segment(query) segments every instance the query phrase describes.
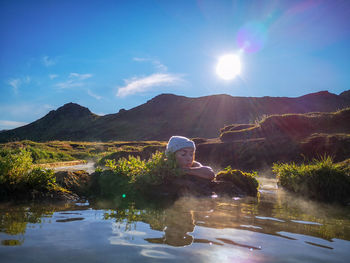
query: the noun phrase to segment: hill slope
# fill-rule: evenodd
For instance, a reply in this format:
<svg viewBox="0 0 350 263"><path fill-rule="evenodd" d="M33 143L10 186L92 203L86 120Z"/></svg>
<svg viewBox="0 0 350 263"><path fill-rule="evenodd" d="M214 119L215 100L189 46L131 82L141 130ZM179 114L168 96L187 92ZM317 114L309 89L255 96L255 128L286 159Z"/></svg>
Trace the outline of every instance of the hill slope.
<svg viewBox="0 0 350 263"><path fill-rule="evenodd" d="M220 138L200 141L197 146L196 155L197 160L217 166L224 167L228 165L241 169L260 169L265 167L269 167L275 162L288 162L293 161L298 162L326 156L330 156L337 162L350 158L350 107L336 112L296 114L273 115L255 125L249 126L237 125L230 125L221 130Z"/></svg>
<svg viewBox="0 0 350 263"><path fill-rule="evenodd" d="M227 95L215 95L196 98L191 98L169 94L162 94L137 107L127 110L122 110L118 113L101 116L95 115L86 108L74 103L68 103L54 111L49 112L46 116L28 125L0 133L0 142L29 139L35 141L62 140L101 141L116 140L166 140L172 135L176 134L191 137L198 137L211 138L219 136L219 129L228 124L253 123L264 115L294 113L321 112L329 112L350 106L349 90L338 95L324 91L295 98L281 97L234 97Z"/></svg>

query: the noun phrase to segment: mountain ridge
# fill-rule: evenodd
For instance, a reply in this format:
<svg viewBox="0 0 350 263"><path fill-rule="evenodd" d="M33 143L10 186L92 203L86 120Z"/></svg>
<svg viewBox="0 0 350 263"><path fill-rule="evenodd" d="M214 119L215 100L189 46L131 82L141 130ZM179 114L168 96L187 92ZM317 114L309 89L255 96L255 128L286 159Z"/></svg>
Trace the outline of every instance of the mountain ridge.
<svg viewBox="0 0 350 263"><path fill-rule="evenodd" d="M11 130L0 132L0 142L29 139L35 141L63 140L98 141L121 140L166 140L172 135L176 134L191 137L213 138L218 137L220 128L234 123L239 124L253 123L264 116L274 114L318 112L329 112L350 106L350 89L338 95L324 91L307 94L299 97L236 97L225 94L219 94L193 98L166 93L158 95L144 103L128 110L122 109L118 112L101 116L94 114L87 108L75 103L70 102L50 112L41 118L27 125Z"/></svg>

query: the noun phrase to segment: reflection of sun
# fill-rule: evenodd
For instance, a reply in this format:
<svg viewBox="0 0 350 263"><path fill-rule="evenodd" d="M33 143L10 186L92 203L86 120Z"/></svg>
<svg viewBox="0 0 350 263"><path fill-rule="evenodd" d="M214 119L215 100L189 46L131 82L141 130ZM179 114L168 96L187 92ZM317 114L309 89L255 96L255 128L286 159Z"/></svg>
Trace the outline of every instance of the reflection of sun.
<svg viewBox="0 0 350 263"><path fill-rule="evenodd" d="M216 67L216 72L219 77L226 80L230 80L234 78L241 73L241 64L240 59L237 55L231 54L227 54L222 56L218 59L218 63Z"/></svg>

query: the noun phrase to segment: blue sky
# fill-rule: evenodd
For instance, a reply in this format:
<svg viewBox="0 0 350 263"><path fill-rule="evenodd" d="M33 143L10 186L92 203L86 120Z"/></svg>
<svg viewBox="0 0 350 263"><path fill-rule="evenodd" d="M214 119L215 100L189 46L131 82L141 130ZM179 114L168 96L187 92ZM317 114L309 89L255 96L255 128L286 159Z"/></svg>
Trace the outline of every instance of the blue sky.
<svg viewBox="0 0 350 263"><path fill-rule="evenodd" d="M139 105L161 93L167 93L195 97L224 93L234 96L279 96L296 97L309 93L324 90L338 94L350 88L350 0L295 0L291 1L257 0L253 1L165 0L124 1L34 0L0 0L0 129L10 129L32 122L68 102L74 102L89 108L93 112L100 115L118 112L122 108L129 109ZM232 80L221 79L214 71L220 55L239 54L242 66L241 74Z"/></svg>

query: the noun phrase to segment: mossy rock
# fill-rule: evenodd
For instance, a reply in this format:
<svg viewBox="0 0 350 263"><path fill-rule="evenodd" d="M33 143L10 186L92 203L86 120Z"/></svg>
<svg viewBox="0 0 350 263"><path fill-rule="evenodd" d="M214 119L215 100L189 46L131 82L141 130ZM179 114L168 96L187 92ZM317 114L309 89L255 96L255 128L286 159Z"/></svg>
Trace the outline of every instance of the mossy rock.
<svg viewBox="0 0 350 263"><path fill-rule="evenodd" d="M256 178L256 173L247 173L242 171L229 168L227 168L216 175L216 184L214 187L215 192L220 194L221 193L225 193L242 195L257 196L259 184Z"/></svg>

